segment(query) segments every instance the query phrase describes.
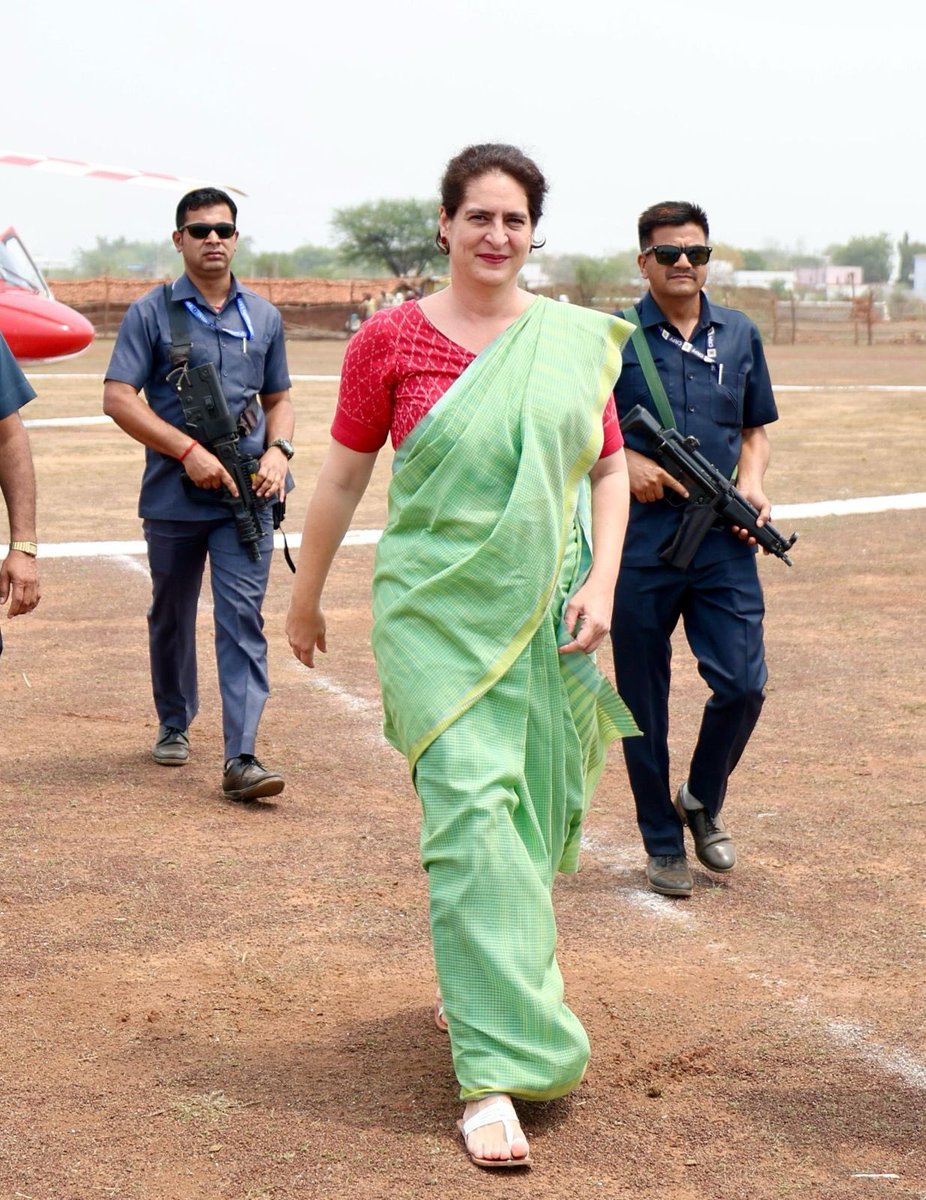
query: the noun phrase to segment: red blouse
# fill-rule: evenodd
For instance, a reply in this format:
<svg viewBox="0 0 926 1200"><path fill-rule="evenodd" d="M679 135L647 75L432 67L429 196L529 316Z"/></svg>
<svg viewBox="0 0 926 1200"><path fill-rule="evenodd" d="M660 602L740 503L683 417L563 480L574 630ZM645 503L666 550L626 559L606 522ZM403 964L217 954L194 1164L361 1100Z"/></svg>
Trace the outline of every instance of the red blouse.
<svg viewBox="0 0 926 1200"><path fill-rule="evenodd" d="M343 362L337 407L331 429L332 438L349 448L366 454L382 448L390 434L396 448L477 356L445 336L430 323L417 302L411 300L373 314L351 339ZM614 453L623 445L613 394L609 398L603 414L604 441L601 458Z"/></svg>

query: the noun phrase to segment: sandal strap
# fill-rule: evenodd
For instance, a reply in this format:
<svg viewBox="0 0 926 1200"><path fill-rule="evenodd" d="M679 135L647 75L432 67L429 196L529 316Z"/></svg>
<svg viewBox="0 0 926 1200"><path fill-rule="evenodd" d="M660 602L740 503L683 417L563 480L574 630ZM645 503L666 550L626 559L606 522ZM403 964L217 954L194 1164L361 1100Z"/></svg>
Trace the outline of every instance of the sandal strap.
<svg viewBox="0 0 926 1200"><path fill-rule="evenodd" d="M485 1126L496 1123L503 1124L506 1140L510 1151L514 1140L513 1133L513 1125L518 1119L514 1108L510 1101L498 1099L475 1114L463 1123L463 1134L465 1139L474 1131Z"/></svg>

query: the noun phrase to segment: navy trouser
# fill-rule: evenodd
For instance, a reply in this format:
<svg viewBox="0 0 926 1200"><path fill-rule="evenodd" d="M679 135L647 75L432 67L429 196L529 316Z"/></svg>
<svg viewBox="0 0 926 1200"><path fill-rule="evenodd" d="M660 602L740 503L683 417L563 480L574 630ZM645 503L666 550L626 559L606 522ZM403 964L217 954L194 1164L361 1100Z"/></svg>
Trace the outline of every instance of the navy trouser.
<svg viewBox="0 0 926 1200"><path fill-rule="evenodd" d="M611 634L618 688L644 735L623 740L622 745L644 844L649 856L683 854L683 827L673 807L669 773L668 724L671 665L671 636L681 617L689 646L697 659L699 673L711 689L686 779L691 792L714 817L723 805L728 779L739 760L758 719L767 678L763 639L764 603L754 555L740 555L704 567L681 570L662 564L644 567L622 566L617 584Z"/></svg>
<svg viewBox="0 0 926 1200"><path fill-rule="evenodd" d="M147 520L143 522L152 581L152 604L148 614L150 665L155 706L160 723L188 729L199 708L196 651L196 613L205 564L209 558L213 600L217 667L221 695L226 759L254 751L258 726L269 692L266 644L261 609L267 585L272 552L271 516L269 509L262 516L264 524L260 561L252 561L239 541L233 519L195 521Z"/></svg>

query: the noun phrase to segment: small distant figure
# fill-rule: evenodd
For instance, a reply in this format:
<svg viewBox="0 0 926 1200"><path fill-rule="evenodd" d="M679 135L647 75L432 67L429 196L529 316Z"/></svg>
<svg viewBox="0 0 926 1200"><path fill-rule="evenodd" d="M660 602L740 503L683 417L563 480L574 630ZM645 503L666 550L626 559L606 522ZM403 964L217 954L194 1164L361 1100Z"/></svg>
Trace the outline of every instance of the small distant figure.
<svg viewBox="0 0 926 1200"><path fill-rule="evenodd" d="M8 553L0 568L0 606L9 600L8 616L13 617L32 611L41 600L36 560L36 490L34 469L28 437L18 410L35 397L35 392L24 376L1 334L0 336L0 485L7 507L10 540Z"/></svg>
<svg viewBox="0 0 926 1200"><path fill-rule="evenodd" d="M373 298L371 293L365 293L360 308L360 313L361 321L367 320L376 312L377 308L376 303Z"/></svg>
<svg viewBox="0 0 926 1200"><path fill-rule="evenodd" d="M352 312L347 319L345 326L349 334L353 334L357 332L361 326L362 322L360 314L357 312Z"/></svg>

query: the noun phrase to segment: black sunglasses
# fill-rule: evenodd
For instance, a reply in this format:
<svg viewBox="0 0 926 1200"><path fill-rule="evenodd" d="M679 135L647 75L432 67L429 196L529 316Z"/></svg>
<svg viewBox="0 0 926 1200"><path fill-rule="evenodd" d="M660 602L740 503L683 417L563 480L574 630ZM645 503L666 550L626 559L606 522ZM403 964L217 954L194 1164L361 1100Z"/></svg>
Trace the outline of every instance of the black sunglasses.
<svg viewBox="0 0 926 1200"><path fill-rule="evenodd" d="M187 231L193 239L204 240L214 231L221 240L230 239L236 232L235 224L228 222L221 222L214 224L202 222L193 222L180 227L180 232Z"/></svg>
<svg viewBox="0 0 926 1200"><path fill-rule="evenodd" d="M644 256L652 253L660 266L674 266L684 254L691 266L700 267L708 264L712 251L712 247L705 245L678 246L667 244L651 246L644 251Z"/></svg>

